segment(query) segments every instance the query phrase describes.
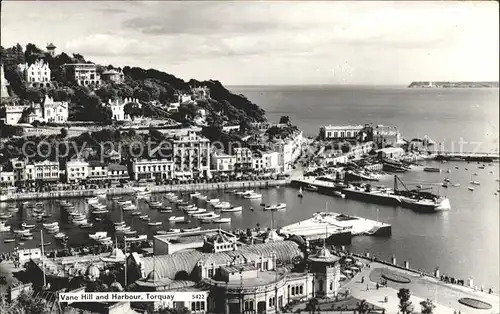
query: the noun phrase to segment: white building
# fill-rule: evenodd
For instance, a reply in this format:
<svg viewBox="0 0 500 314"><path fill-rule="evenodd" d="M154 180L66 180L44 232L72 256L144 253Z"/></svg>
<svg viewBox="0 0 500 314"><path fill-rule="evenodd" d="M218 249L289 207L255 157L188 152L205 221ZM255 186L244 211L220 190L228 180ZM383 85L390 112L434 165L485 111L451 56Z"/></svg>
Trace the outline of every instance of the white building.
<svg viewBox="0 0 500 314"><path fill-rule="evenodd" d="M132 168L133 176L135 180L142 180L140 179L149 180L161 179L163 180L167 179L168 180L175 178L174 173L174 163L171 159L151 160L139 159L132 162Z"/></svg>
<svg viewBox="0 0 500 314"><path fill-rule="evenodd" d="M235 147L237 148L233 148L233 153L236 157L236 161L235 166L236 170L251 170L253 167L253 153L250 148L244 147Z"/></svg>
<svg viewBox="0 0 500 314"><path fill-rule="evenodd" d="M107 177L111 180L126 180L130 179L127 168L125 165L117 164L111 163L113 164L109 164L108 169Z"/></svg>
<svg viewBox="0 0 500 314"><path fill-rule="evenodd" d="M78 160L72 160L67 162L66 166L66 170L67 182L77 182L81 180L85 180L88 178L89 174L89 163L84 161Z"/></svg>
<svg viewBox="0 0 500 314"><path fill-rule="evenodd" d="M84 63L82 64L68 64L64 65L67 77L75 81L78 85L87 86L93 85L95 86L99 86L101 82L100 76L97 72L96 65L91 63Z"/></svg>
<svg viewBox="0 0 500 314"><path fill-rule="evenodd" d="M55 101L50 97L46 95L43 105L41 106L43 110L42 113L42 121L45 122L62 123L67 122L69 115L69 107L68 102L64 101Z"/></svg>
<svg viewBox="0 0 500 314"><path fill-rule="evenodd" d="M377 144L379 148L384 148L388 146L396 146L400 145L404 143L401 138L400 132L398 128L399 127L391 126L378 125L373 127L373 141Z"/></svg>
<svg viewBox="0 0 500 314"><path fill-rule="evenodd" d="M15 125L19 123L23 114L23 112L29 108L29 106L5 106L6 115L5 122L7 124L11 125Z"/></svg>
<svg viewBox="0 0 500 314"><path fill-rule="evenodd" d="M121 69L111 69L102 73L102 79L105 81L112 82L118 84L119 84L123 83L124 79L124 75Z"/></svg>
<svg viewBox="0 0 500 314"><path fill-rule="evenodd" d="M383 148L376 151L378 155L380 158L399 159L405 154L405 152L403 148L399 148L390 147L386 148Z"/></svg>
<svg viewBox="0 0 500 314"><path fill-rule="evenodd" d="M125 113L125 105L129 103L132 103L136 104L140 109L142 106L138 99L132 98L126 98L124 99L116 99L113 101L108 99L108 103L105 105L111 110L112 114L112 119L118 121L131 121L131 119L130 115L126 114Z"/></svg>
<svg viewBox="0 0 500 314"><path fill-rule="evenodd" d="M350 151L347 153L348 157L353 158L358 158L368 154L371 151L376 147L375 143L372 141L368 141L370 142L359 143L350 147Z"/></svg>
<svg viewBox="0 0 500 314"><path fill-rule="evenodd" d="M196 100L206 100L210 98L210 91L208 87L204 86L203 87L199 87L191 88L191 92Z"/></svg>
<svg viewBox="0 0 500 314"><path fill-rule="evenodd" d="M173 159L175 166L175 175L178 179L182 177L189 178L211 178L210 167L210 162L211 146L210 141L206 138L199 136L194 131L188 131L188 135L175 137L172 141L173 155Z"/></svg>
<svg viewBox="0 0 500 314"><path fill-rule="evenodd" d="M213 171L218 172L233 172L235 168L236 160L236 156L232 155L230 155L220 152L214 152L211 159Z"/></svg>
<svg viewBox="0 0 500 314"><path fill-rule="evenodd" d="M108 167L106 164L102 163L99 161L89 161L88 164L89 165L88 170L88 179L91 180L97 181L106 180L108 177Z"/></svg>
<svg viewBox="0 0 500 314"><path fill-rule="evenodd" d="M48 87L50 86L51 76L51 71L49 65L41 59L39 59L34 63L30 65L27 63L18 65L19 70L22 72L25 79L28 84L33 86Z"/></svg>
<svg viewBox="0 0 500 314"><path fill-rule="evenodd" d="M285 139L280 139L274 142L274 150L279 153L278 161L279 171L286 172L292 169L293 164L301 154L302 150L303 136L303 131L298 130L293 134Z"/></svg>
<svg viewBox="0 0 500 314"><path fill-rule="evenodd" d="M41 162L36 162L30 163L25 165L25 180L32 181L36 181L40 180L45 181L58 181L60 178L59 166L59 162L55 161L46 160Z"/></svg>
<svg viewBox="0 0 500 314"><path fill-rule="evenodd" d="M279 152L258 150L253 152L252 164L252 168L257 171L271 172L278 171L279 167Z"/></svg>
<svg viewBox="0 0 500 314"><path fill-rule="evenodd" d="M362 125L358 125L336 126L328 125L330 126L324 126L320 128L320 137L325 140L330 139L337 139L339 140L356 138L359 132L366 128Z"/></svg>
<svg viewBox="0 0 500 314"><path fill-rule="evenodd" d="M0 187L10 187L14 186L15 180L15 176L13 171L5 171L1 165L0 168Z"/></svg>

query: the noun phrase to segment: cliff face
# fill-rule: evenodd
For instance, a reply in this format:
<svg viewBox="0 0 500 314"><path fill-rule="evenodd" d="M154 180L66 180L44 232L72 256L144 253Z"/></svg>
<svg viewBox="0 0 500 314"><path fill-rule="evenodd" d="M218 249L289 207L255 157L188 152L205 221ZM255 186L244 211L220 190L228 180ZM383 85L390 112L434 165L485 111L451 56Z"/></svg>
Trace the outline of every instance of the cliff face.
<svg viewBox="0 0 500 314"><path fill-rule="evenodd" d="M476 82L470 81L471 82L465 81L459 81L455 82L447 81L413 81L407 88L499 88L499 81L480 81Z"/></svg>

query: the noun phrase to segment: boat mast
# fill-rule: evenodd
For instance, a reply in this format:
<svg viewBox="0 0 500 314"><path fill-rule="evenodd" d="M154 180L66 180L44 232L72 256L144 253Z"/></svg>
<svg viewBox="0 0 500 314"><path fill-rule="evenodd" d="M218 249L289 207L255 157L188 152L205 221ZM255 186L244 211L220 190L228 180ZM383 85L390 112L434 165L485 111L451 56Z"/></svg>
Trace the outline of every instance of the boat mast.
<svg viewBox="0 0 500 314"><path fill-rule="evenodd" d="M125 284L124 288L126 291L127 285L127 240L125 236L124 237L124 252L125 258L124 271L125 269L124 278L124 284Z"/></svg>
<svg viewBox="0 0 500 314"><path fill-rule="evenodd" d="M40 229L41 239L41 253L42 263L43 281L43 287L46 287L46 278L44 261L45 257L44 252L43 233L43 228L41 231Z"/></svg>
<svg viewBox="0 0 500 314"><path fill-rule="evenodd" d="M328 221L326 221L325 232L325 237L323 243L323 247L326 248L326 240L328 236ZM326 208L326 216L328 216L328 202L327 201L325 206Z"/></svg>

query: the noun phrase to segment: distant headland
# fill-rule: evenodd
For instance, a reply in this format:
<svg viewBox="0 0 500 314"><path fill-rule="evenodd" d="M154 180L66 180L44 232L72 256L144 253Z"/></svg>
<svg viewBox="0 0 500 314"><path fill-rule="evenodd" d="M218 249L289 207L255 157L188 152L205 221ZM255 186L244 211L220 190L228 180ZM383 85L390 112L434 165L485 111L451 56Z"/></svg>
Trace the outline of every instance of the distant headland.
<svg viewBox="0 0 500 314"><path fill-rule="evenodd" d="M472 82L462 81L453 82L443 81L413 81L407 88L499 88L499 81L484 81Z"/></svg>

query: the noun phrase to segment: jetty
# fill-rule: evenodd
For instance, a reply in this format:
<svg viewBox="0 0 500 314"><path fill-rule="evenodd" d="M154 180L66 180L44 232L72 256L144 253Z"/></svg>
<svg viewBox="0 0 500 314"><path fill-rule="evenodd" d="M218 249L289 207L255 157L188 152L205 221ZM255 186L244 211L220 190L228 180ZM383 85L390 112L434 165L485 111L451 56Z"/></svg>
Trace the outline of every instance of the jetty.
<svg viewBox="0 0 500 314"><path fill-rule="evenodd" d="M310 240L330 239L332 236L349 234L352 236L364 235L379 236L390 236L392 232L392 228L390 224L349 215L330 212L320 212L314 214L312 218L289 225L285 226L280 229L280 233L294 235L298 235Z"/></svg>

